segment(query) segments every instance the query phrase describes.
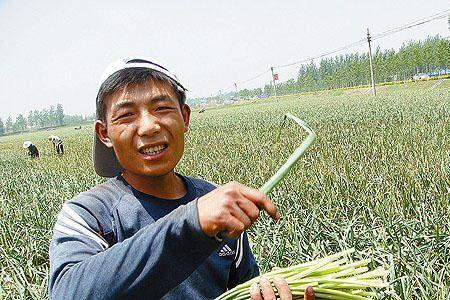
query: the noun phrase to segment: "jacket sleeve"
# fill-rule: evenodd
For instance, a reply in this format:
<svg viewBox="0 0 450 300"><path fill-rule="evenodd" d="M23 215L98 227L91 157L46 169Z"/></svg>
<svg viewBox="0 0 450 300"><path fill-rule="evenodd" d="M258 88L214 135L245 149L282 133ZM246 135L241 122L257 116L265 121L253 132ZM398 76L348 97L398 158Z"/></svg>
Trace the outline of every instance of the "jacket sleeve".
<svg viewBox="0 0 450 300"><path fill-rule="evenodd" d="M188 204L180 207L158 221L143 228L130 238L111 246L101 233L102 227L97 218L84 207L69 202L64 205L58 217L50 247L50 268L49 289L50 299L129 299L138 298L155 299L159 298L183 281L217 248L220 243L204 234L199 225L197 206L197 199Z"/></svg>
<svg viewBox="0 0 450 300"><path fill-rule="evenodd" d="M259 269L252 252L249 244L248 237L246 232L242 233L237 241L236 251L236 255L234 263L231 267L228 285L229 290L239 284L243 283L259 275Z"/></svg>

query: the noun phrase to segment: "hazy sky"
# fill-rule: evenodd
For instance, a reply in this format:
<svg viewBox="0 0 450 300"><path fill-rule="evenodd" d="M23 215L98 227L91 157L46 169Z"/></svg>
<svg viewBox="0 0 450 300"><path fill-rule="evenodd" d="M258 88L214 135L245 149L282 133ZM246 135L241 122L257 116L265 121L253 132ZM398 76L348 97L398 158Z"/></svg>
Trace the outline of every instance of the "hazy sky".
<svg viewBox="0 0 450 300"><path fill-rule="evenodd" d="M233 88L233 83L249 79L274 65L281 65L315 56L364 38L367 27L376 34L434 14L450 8L449 0L389 0L365 1L361 0L309 1L264 1L229 0L225 1L198 0L184 1L24 1L18 0L10 1L0 0L0 116L4 121L10 114L13 118L21 112L26 116L31 109L40 109L61 103L68 114L90 114L94 112L98 80L103 70L109 62L118 58L134 54L149 56L164 64L179 77L189 90L188 97L206 96ZM398 49L402 43L412 39L423 39L430 35L449 36L447 19L442 19L374 41L374 46ZM238 88L253 88L269 81L271 76L267 74ZM298 66L279 70L281 80L286 80L297 72ZM367 44L347 50L347 52L366 51Z"/></svg>

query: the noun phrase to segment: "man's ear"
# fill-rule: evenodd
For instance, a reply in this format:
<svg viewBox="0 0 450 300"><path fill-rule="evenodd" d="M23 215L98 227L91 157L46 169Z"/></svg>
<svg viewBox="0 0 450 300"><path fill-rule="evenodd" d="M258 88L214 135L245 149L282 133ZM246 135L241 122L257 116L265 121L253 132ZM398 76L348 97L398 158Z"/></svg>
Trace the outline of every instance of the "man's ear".
<svg viewBox="0 0 450 300"><path fill-rule="evenodd" d="M109 148L112 148L113 146L108 134L107 128L106 124L102 121L100 120L96 120L94 124L94 128L98 138Z"/></svg>
<svg viewBox="0 0 450 300"><path fill-rule="evenodd" d="M187 132L189 127L190 118L191 110L189 106L190 105L184 104L182 108L182 113L185 126L184 131L185 132Z"/></svg>

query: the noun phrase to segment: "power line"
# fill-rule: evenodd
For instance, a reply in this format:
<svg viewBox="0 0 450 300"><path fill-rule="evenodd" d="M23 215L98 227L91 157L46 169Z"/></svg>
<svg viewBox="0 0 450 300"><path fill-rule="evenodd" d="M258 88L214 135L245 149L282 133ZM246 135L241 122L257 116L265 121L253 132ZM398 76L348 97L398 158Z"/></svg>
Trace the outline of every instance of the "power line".
<svg viewBox="0 0 450 300"><path fill-rule="evenodd" d="M278 69L287 67L300 64L307 62L333 54L344 50L347 49L354 47L358 45L364 44L366 41L366 39L362 39L358 41L357 41L339 48L325 53L318 56L312 57L302 60L287 64L284 65L274 66L274 68L278 68Z"/></svg>
<svg viewBox="0 0 450 300"><path fill-rule="evenodd" d="M450 12L450 8L427 17L420 19L414 21L392 29L386 31L378 34L372 35L372 40L379 39L401 31L408 29L431 22L439 19L446 18ZM273 67L279 69L296 65L301 64L322 58L338 52L364 44L366 43L366 39L361 39L331 51L322 54L317 56L305 59L282 65L275 66ZM270 72L270 69L268 69L248 79L237 82L235 84L243 84L254 80L264 75L268 72ZM234 84L223 90L227 90L235 86Z"/></svg>
<svg viewBox="0 0 450 300"><path fill-rule="evenodd" d="M450 13L450 9L448 9L430 16L408 23L393 29L388 30L384 32L377 34L373 36L373 39L381 38L397 32L417 26L425 24L435 20L441 19L447 17L447 14Z"/></svg>
<svg viewBox="0 0 450 300"><path fill-rule="evenodd" d="M270 72L270 69L267 69L251 78L241 81L236 82L229 86L224 89L222 89L222 91L226 91L232 89L236 84L239 85L252 81L260 77L261 77L267 73Z"/></svg>
<svg viewBox="0 0 450 300"><path fill-rule="evenodd" d="M256 79L264 75L271 70L268 69L255 76L249 79L242 81L236 83L238 84L242 84Z"/></svg>
<svg viewBox="0 0 450 300"><path fill-rule="evenodd" d="M375 38L372 39L379 39L390 35L407 29L411 28L428 23L435 20L442 19L448 17L445 15L437 17L426 21L424 21L418 23L394 30L388 32L383 34L379 34L373 37Z"/></svg>
<svg viewBox="0 0 450 300"><path fill-rule="evenodd" d="M450 9L438 13L428 17L420 19L410 23L401 26L372 36L372 40L381 38L403 30L411 28L417 26L439 19L447 17L447 13L449 13ZM334 50L315 57L313 57L299 61L279 66L275 66L275 68L282 68L291 66L303 63L320 58L351 48L365 43L367 39L362 39Z"/></svg>

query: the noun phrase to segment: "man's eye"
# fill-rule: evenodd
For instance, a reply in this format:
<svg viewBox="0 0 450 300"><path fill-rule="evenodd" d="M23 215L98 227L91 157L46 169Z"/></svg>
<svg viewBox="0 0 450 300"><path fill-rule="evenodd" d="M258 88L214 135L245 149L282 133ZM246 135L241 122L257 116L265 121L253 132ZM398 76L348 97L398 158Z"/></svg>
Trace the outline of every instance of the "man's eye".
<svg viewBox="0 0 450 300"><path fill-rule="evenodd" d="M166 106L163 106L159 107L156 109L158 111L171 110L174 108L172 107Z"/></svg>
<svg viewBox="0 0 450 300"><path fill-rule="evenodd" d="M118 116L117 119L120 119L132 116L132 113L128 112L129 113L125 113Z"/></svg>

